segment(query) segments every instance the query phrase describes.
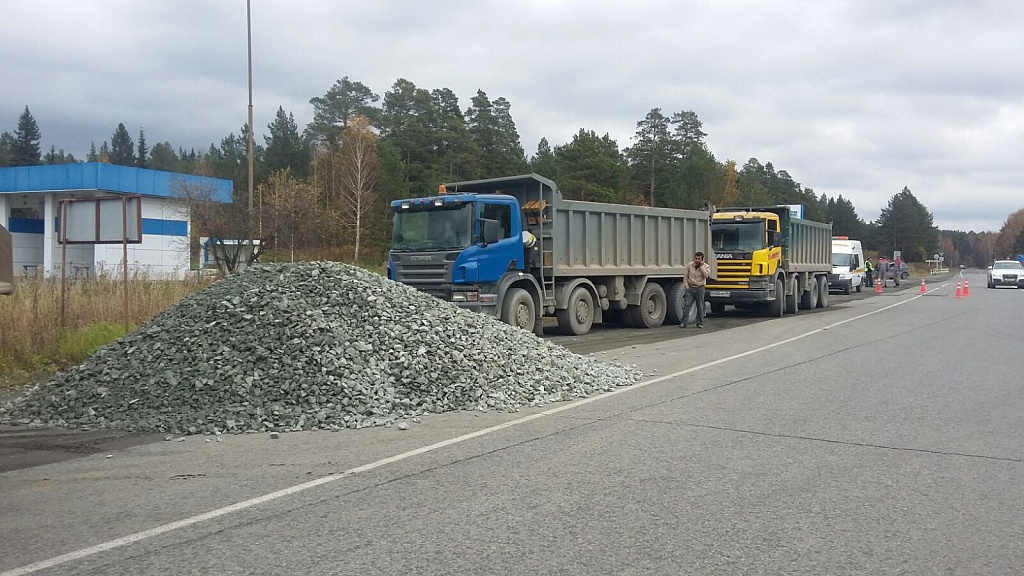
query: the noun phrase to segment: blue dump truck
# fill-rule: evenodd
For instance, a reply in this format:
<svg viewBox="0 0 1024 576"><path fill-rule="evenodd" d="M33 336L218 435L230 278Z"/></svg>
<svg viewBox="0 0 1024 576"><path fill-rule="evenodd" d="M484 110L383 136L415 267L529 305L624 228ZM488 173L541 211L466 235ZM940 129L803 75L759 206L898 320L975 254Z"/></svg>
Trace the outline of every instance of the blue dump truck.
<svg viewBox="0 0 1024 576"><path fill-rule="evenodd" d="M561 333L585 335L595 323L613 321L639 328L654 328L666 321L680 323L683 306L682 273L696 251L706 252L713 276L717 265L710 255L710 212L564 200L555 182L535 174L442 184L436 196L393 201L393 242L388 261L388 277L470 310L491 315L509 324L542 336L545 317L555 317Z"/></svg>

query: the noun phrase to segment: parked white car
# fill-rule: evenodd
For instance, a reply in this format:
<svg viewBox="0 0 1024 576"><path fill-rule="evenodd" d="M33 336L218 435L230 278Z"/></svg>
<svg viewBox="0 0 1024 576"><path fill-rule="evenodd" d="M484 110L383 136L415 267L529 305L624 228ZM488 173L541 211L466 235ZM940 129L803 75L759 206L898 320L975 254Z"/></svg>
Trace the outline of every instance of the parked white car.
<svg viewBox="0 0 1024 576"><path fill-rule="evenodd" d="M1017 288L1024 288L1024 266L1019 262L1015 260L998 260L988 267L987 278L987 284L988 288L994 288L1000 286L1011 286Z"/></svg>

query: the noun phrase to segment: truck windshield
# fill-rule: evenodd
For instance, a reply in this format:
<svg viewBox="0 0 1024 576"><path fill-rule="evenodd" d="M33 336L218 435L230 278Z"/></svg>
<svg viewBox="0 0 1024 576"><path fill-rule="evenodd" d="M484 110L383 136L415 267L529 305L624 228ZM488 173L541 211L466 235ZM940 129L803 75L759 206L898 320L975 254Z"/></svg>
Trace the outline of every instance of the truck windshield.
<svg viewBox="0 0 1024 576"><path fill-rule="evenodd" d="M732 222L714 223L712 227L712 246L715 251L737 251L750 252L765 248L765 225L763 221L756 222Z"/></svg>
<svg viewBox="0 0 1024 576"><path fill-rule="evenodd" d="M832 253L832 265L835 267L851 267L852 259L852 255L843 253Z"/></svg>
<svg viewBox="0 0 1024 576"><path fill-rule="evenodd" d="M454 208L439 208L420 211L396 212L393 222L393 249L400 251L452 250L467 248L472 242L473 204L465 204Z"/></svg>

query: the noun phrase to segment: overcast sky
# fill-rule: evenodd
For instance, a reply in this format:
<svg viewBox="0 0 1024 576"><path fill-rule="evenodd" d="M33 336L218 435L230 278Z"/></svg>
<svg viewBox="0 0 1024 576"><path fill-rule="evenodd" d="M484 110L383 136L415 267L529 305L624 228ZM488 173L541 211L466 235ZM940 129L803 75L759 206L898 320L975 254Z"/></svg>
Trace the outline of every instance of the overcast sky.
<svg viewBox="0 0 1024 576"><path fill-rule="evenodd" d="M691 109L701 118L709 147L718 160L770 162L816 193L849 198L863 219L870 222L905 185L933 213L937 227L956 230L997 231L1011 213L1024 207L1024 0L704 1L398 0L251 0L255 125L260 139L280 105L293 114L301 130L313 118L309 98L322 95L342 76L362 82L381 96L401 77L424 89L451 88L465 110L478 89L507 99L528 156L543 136L553 145L566 144L580 128L610 135L623 148L631 144L636 122L657 106L666 114ZM91 142L101 145L122 121L136 140L141 127L150 146L160 141L201 151L242 126L247 120L246 9L245 0L35 0L6 3L0 29L0 131L13 131L26 104L41 128L44 150L54 145L83 158Z"/></svg>

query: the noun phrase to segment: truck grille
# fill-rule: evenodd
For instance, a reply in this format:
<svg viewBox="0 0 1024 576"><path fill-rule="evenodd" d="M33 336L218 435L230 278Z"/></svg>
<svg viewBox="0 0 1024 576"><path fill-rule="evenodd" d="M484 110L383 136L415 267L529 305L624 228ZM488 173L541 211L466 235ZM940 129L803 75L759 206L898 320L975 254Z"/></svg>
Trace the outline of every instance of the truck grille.
<svg viewBox="0 0 1024 576"><path fill-rule="evenodd" d="M451 286L451 273L453 262L447 259L445 254L434 253L430 254L404 253L392 255L393 268L396 281L445 300L450 300Z"/></svg>
<svg viewBox="0 0 1024 576"><path fill-rule="evenodd" d="M751 265L751 260L745 260L721 259L717 261L718 269L717 279L712 283L709 283L709 287L717 288L721 289L726 288L747 288L749 285L749 281Z"/></svg>

